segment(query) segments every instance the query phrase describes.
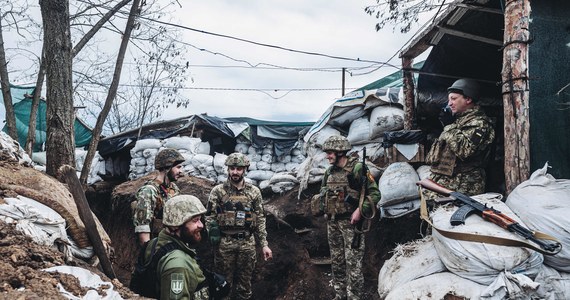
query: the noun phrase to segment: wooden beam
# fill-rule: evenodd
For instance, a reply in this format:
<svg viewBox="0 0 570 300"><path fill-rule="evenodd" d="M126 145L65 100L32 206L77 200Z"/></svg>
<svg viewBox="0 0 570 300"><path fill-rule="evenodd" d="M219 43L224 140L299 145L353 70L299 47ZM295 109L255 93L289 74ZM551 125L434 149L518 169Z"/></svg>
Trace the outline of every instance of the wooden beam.
<svg viewBox="0 0 570 300"><path fill-rule="evenodd" d="M503 46L503 41L483 37L472 34L466 33L461 31L443 27L441 26L437 26L439 31L445 34L449 34L451 35L460 37L485 43L498 46Z"/></svg>
<svg viewBox="0 0 570 300"><path fill-rule="evenodd" d="M483 7L475 5L472 5L461 3L456 5L459 7L461 7L473 10L490 13L502 15L504 14L502 10L498 9Z"/></svg>

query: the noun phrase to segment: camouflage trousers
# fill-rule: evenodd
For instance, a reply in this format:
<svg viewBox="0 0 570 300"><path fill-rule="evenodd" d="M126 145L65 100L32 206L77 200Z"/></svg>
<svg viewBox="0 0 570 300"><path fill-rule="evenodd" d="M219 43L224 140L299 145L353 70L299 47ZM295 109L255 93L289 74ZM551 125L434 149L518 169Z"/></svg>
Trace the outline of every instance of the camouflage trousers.
<svg viewBox="0 0 570 300"><path fill-rule="evenodd" d="M232 290L226 299L250 299L252 296L252 288L251 281L256 262L256 244L253 234L244 239L238 239L230 237L222 237L218 249L218 255L215 262L217 270L226 277L227 282L231 284Z"/></svg>
<svg viewBox="0 0 570 300"><path fill-rule="evenodd" d="M364 281L362 271L362 263L365 245L363 235L361 238L360 248L352 250L351 245L354 234L354 225L350 224L350 220L341 219L327 222L327 230L328 240L331 256L331 264L333 279L333 285L336 295L335 299L361 299L361 295L363 290Z"/></svg>
<svg viewBox="0 0 570 300"><path fill-rule="evenodd" d="M485 193L485 182L486 178L484 169L475 169L470 171L456 174L455 176L449 176L432 173L429 178L445 188L471 196ZM423 194L426 199L435 199L443 196L423 188Z"/></svg>

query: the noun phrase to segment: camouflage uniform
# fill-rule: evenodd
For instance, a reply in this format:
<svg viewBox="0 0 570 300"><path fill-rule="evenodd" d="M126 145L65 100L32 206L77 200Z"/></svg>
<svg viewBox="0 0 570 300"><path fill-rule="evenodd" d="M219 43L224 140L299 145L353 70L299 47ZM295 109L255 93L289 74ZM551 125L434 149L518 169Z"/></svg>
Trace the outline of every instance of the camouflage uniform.
<svg viewBox="0 0 570 300"><path fill-rule="evenodd" d="M353 196L356 201L360 198L361 174L362 166L357 157L349 157L344 169L333 165L326 170L321 187L321 204L328 216L327 229L328 240L331 256L334 289L337 299L361 299L364 281L362 271L362 263L365 247L364 238L361 238L360 246L356 249L352 249L351 245L355 232L355 226L349 223L351 215L357 207L346 204L343 196L331 196L334 190L338 190L341 186L344 192ZM376 205L380 199L380 192L374 179L368 174L367 178L368 184L365 193ZM371 216L371 208L366 200L362 205L363 214ZM334 204L326 202L332 202L334 197ZM333 218L330 213L334 214Z"/></svg>
<svg viewBox="0 0 570 300"><path fill-rule="evenodd" d="M162 228L162 217L164 204L171 198L180 194L180 190L175 184L171 182L168 187L154 180L146 182L137 192L136 197L137 200L133 212L133 223L135 227L135 233L151 233L151 238L155 237Z"/></svg>
<svg viewBox="0 0 570 300"><path fill-rule="evenodd" d="M265 215L262 203L262 196L260 190L255 186L245 182L244 188L239 190L231 184L229 178L225 183L215 186L210 194L208 202L207 224L208 228L215 220L220 227L222 236L218 248L218 255L215 262L219 273L224 274L227 280L235 290L231 298L240 299L250 299L252 295L251 281L257 258L256 251L256 243L262 247L268 246ZM244 206L244 211L239 210L234 207L239 202ZM240 212L248 211L244 219L240 219ZM228 209L229 202L235 211ZM229 217L227 212L236 214ZM251 223L247 227L248 217Z"/></svg>
<svg viewBox="0 0 570 300"><path fill-rule="evenodd" d="M208 294L208 287L206 279L202 271L195 258L196 254L195 250L190 248L180 240L168 234L163 229L158 236L156 251L166 244L173 242L177 244L179 249L171 251L159 260L157 268L157 272L159 280L156 284L159 286L160 295L160 299L189 299L194 300L209 299ZM150 259L152 247L147 247L145 254L146 260Z"/></svg>
<svg viewBox="0 0 570 300"><path fill-rule="evenodd" d="M430 179L449 189L469 195L481 194L485 192L485 183L486 177L484 169L489 157L490 147L495 137L492 123L479 106L475 107L457 115L455 122L446 126L440 136L434 143L426 158L426 162L431 165L431 172ZM429 200L440 196L432 192L424 190L424 194Z"/></svg>

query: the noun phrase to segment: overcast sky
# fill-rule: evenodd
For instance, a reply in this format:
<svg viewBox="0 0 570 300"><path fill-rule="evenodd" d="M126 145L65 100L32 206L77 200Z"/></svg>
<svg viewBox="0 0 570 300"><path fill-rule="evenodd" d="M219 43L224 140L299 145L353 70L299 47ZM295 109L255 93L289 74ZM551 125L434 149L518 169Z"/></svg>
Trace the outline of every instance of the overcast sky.
<svg viewBox="0 0 570 300"><path fill-rule="evenodd" d="M183 0L179 15L174 16L183 26L283 48L370 62L362 62L296 53L191 31L185 29L183 40L196 47L207 49L209 53L188 46L190 65L202 65L190 67L193 83L189 80L183 94L191 100L188 109L170 109L164 114L165 119L200 113L222 117L249 117L267 120L286 121L316 121L333 101L341 96L342 78L341 67L352 69L351 74L346 73L346 93L399 70L393 67L385 66L375 71L375 62L385 62L396 54L390 63L399 67L402 63L397 54L420 25L416 26L410 34L404 35L390 27L378 32L374 31L377 20L364 12L364 6L377 3L373 0L302 0L257 0L243 1L221 0ZM287 70L282 68L319 68L327 70L315 71ZM245 91L236 89L256 89L265 91ZM259 66L252 69L249 64ZM284 67L277 68L262 64ZM224 55L215 55L209 52L219 53ZM218 66L235 66L222 68Z"/></svg>

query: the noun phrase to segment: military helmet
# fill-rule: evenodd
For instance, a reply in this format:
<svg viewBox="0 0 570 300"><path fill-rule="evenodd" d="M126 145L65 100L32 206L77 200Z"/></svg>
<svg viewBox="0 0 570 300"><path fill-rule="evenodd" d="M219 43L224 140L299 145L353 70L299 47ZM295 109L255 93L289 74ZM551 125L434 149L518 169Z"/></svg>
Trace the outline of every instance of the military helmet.
<svg viewBox="0 0 570 300"><path fill-rule="evenodd" d="M452 92L461 94L474 100L478 100L479 96L479 85L475 80L467 79L460 79L456 81L447 89L449 93L453 93Z"/></svg>
<svg viewBox="0 0 570 300"><path fill-rule="evenodd" d="M225 165L227 166L248 167L250 166L250 162L248 157L242 153L236 152L229 155L228 156L225 161Z"/></svg>
<svg viewBox="0 0 570 300"><path fill-rule="evenodd" d="M162 221L164 225L169 226L180 226L195 216L200 215L206 213L206 209L202 203L197 197L190 195L178 195L169 199L164 206L163 219Z"/></svg>
<svg viewBox="0 0 570 300"><path fill-rule="evenodd" d="M166 169L170 168L175 165L185 161L185 159L178 151L174 149L167 148L162 150L156 155L155 160L155 169L160 170Z"/></svg>
<svg viewBox="0 0 570 300"><path fill-rule="evenodd" d="M338 135L334 135L326 139L322 146L323 151L328 151L345 152L350 151L352 147L350 143L346 137Z"/></svg>

